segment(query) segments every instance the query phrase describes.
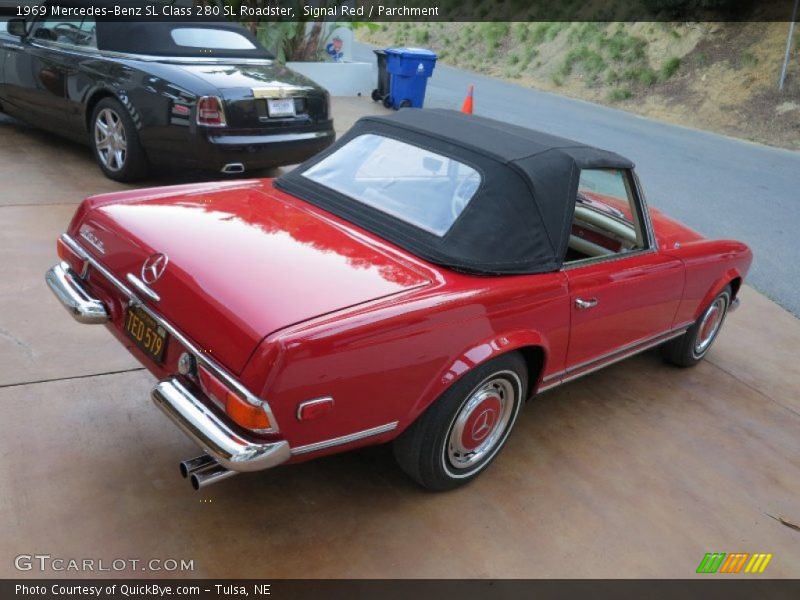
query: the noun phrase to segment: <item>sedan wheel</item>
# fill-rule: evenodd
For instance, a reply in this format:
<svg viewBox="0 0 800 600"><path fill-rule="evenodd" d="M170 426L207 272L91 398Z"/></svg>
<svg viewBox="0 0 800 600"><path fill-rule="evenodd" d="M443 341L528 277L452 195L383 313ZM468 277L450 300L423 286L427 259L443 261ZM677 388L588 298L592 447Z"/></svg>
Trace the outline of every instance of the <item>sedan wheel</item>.
<svg viewBox="0 0 800 600"><path fill-rule="evenodd" d="M107 97L100 100L94 108L90 122L90 138L97 162L104 174L114 180L126 182L139 180L146 175L147 163L144 151L140 144L137 130L126 107L114 98Z"/></svg>
<svg viewBox="0 0 800 600"><path fill-rule="evenodd" d="M514 352L489 361L465 375L445 392L410 426L394 442L395 459L405 472L426 488L438 491L453 489L473 479L489 465L505 444L518 416L527 388L527 367L521 356Z"/></svg>
<svg viewBox="0 0 800 600"><path fill-rule="evenodd" d="M105 108L97 114L94 126L94 136L98 157L104 167L112 171L118 171L124 167L127 153L127 141L123 124L119 115L110 108Z"/></svg>

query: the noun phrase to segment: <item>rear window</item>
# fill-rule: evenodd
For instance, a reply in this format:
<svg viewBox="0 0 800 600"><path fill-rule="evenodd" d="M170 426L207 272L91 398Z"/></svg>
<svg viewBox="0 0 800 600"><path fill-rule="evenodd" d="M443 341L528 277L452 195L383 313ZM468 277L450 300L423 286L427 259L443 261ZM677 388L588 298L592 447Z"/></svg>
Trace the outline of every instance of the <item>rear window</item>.
<svg viewBox="0 0 800 600"><path fill-rule="evenodd" d="M247 38L237 32L225 30L218 30L207 28L176 28L171 31L171 36L176 45L184 47L213 49L222 50L251 50L257 48Z"/></svg>
<svg viewBox="0 0 800 600"><path fill-rule="evenodd" d="M353 139L332 154L303 172L304 177L347 196L352 199L440 237L445 235L480 187L482 177L474 168L453 159L407 143L375 134L364 134Z"/></svg>

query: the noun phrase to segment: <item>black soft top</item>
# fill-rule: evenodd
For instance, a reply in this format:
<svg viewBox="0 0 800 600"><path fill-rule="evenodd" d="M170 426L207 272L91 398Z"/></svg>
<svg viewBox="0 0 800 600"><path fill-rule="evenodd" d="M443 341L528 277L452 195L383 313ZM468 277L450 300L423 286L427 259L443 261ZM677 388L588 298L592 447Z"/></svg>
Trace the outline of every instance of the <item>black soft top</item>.
<svg viewBox="0 0 800 600"><path fill-rule="evenodd" d="M273 59L273 57L250 31L240 24L207 17L192 16L179 18L138 16L134 13L115 17L110 12L105 16L92 17L95 21L95 34L99 50L153 56L178 57L235 58ZM207 29L232 31L243 36L254 45L253 49L213 49L190 47L176 44L171 35L172 30L180 28ZM106 7L112 11L115 5L125 9L138 9L140 15L146 15L146 7L152 7L156 15L163 15L162 10L167 4L152 0L117 0ZM45 5L49 7L57 6L68 9L102 5L97 2L90 3L86 0L46 0Z"/></svg>
<svg viewBox="0 0 800 600"><path fill-rule="evenodd" d="M629 160L616 154L563 138L490 119L449 110L404 109L390 116L371 116L360 119L348 133L327 150L276 181L277 186L366 229L428 261L458 270L482 274L531 274L558 270L566 253L581 169L594 168L630 169L635 165ZM357 136L369 133L385 136L425 148L467 164L482 174L482 184L445 236L439 237L303 177L303 172Z"/></svg>

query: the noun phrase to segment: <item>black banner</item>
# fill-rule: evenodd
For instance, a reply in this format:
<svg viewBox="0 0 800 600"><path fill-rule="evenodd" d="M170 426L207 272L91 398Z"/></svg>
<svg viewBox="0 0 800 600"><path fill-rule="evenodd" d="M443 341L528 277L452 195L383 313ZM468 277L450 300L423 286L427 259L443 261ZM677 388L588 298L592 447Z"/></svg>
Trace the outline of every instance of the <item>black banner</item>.
<svg viewBox="0 0 800 600"><path fill-rule="evenodd" d="M765 599L796 600L800 595L800 580L765 580L713 575L703 580L400 580L86 580L0 580L0 598L6 600L26 598L40 600L64 600L96 598L103 600L120 600L130 598L182 598L204 600L233 598L354 600L358 599L405 600L459 598L526 599L534 597L540 600L581 598L627 600L648 600L693 598L735 600Z"/></svg>
<svg viewBox="0 0 800 600"><path fill-rule="evenodd" d="M333 21L380 22L403 21L515 21L519 22L576 21L617 22L652 21L789 21L794 0L468 0L53 0L42 3L32 0L0 0L0 16L7 18L57 17L78 19L88 17L104 20L169 21L223 20L246 21Z"/></svg>

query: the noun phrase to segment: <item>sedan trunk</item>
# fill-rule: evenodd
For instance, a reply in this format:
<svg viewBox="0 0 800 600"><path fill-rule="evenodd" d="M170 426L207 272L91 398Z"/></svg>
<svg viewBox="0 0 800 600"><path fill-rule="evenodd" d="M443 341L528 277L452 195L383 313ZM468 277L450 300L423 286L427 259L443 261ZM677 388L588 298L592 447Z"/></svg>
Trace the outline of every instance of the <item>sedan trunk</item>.
<svg viewBox="0 0 800 600"><path fill-rule="evenodd" d="M285 67L274 63L252 64L232 62L228 64L205 65L201 64L180 64L181 69L204 80L219 89L224 100L228 127L232 129L260 129L266 132L299 128L325 122L329 119L326 92L311 81Z"/></svg>
<svg viewBox="0 0 800 600"><path fill-rule="evenodd" d="M155 252L168 256L166 271L150 286L160 297L159 302L147 302L182 332L211 353L233 372L240 372L259 341L272 332L315 317L423 286L430 280L408 261L317 209L273 189L271 182L247 181L235 183L192 186L191 191L179 194L167 188L146 193L131 192L90 199L91 209L72 225L69 233L123 282L129 274L142 278L143 262Z"/></svg>

